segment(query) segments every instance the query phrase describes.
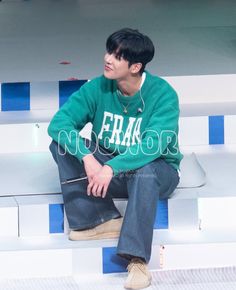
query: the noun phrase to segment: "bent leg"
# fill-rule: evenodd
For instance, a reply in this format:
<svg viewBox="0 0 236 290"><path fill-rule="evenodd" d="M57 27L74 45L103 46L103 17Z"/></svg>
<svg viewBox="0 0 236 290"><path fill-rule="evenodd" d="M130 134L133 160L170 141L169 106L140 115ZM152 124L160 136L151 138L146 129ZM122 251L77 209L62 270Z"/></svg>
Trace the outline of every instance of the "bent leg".
<svg viewBox="0 0 236 290"><path fill-rule="evenodd" d="M156 159L156 160L137 170L127 178L128 202L122 228L118 245L117 252L120 255L125 257L134 256L139 257L148 262L150 258L153 234L153 229L157 208L158 200L163 197L167 198L175 189L179 181L178 173L172 166L168 164L162 159Z"/></svg>
<svg viewBox="0 0 236 290"><path fill-rule="evenodd" d="M116 208L113 202L111 195L107 194L105 198L100 198L90 195L88 197L87 192L88 180L82 180L77 182L68 184L61 185L63 196L65 209L70 228L73 229L83 229L92 228L111 219L120 217L120 213ZM86 173L83 164L75 157L65 152L63 148L59 146L54 140L50 146L50 150L58 166L60 181L62 182L66 180L86 176ZM112 157L106 156L100 156L100 152L95 152L93 156L99 155L100 163L104 160Z"/></svg>

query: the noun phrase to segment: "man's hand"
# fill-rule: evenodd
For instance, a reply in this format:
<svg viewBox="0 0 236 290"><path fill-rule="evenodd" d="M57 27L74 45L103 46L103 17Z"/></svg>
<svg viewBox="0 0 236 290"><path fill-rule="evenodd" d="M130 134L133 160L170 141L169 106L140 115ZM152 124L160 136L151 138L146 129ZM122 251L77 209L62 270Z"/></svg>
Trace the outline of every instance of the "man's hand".
<svg viewBox="0 0 236 290"><path fill-rule="evenodd" d="M83 158L84 166L86 173L86 174L88 178L88 182L90 183L94 176L101 170L102 166L95 158L92 154L89 154L84 157Z"/></svg>
<svg viewBox="0 0 236 290"><path fill-rule="evenodd" d="M104 165L97 174L93 176L91 181L90 181L88 186L87 189L87 193L88 195L93 194L93 196L105 198L107 191L109 185L113 175L113 171L111 167L107 165Z"/></svg>

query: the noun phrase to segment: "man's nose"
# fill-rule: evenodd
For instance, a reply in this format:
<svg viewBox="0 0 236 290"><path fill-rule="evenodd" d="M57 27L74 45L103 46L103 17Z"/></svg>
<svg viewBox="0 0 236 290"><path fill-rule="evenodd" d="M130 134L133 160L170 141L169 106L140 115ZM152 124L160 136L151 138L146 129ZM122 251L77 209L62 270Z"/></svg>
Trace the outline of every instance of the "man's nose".
<svg viewBox="0 0 236 290"><path fill-rule="evenodd" d="M107 63L111 63L112 61L112 54L110 54L106 53L105 56L105 62Z"/></svg>

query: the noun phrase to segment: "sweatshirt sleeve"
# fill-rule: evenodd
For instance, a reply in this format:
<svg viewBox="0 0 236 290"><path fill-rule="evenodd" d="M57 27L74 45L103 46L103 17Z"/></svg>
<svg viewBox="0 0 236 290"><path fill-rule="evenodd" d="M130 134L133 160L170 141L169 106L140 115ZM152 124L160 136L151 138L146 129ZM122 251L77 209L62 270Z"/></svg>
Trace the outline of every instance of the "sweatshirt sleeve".
<svg viewBox="0 0 236 290"><path fill-rule="evenodd" d="M143 166L160 157L165 154L178 154L178 152L168 152L168 145L172 144L171 148L175 150L174 144L175 145L177 141L178 124L179 114L179 110L178 97L173 89L169 94L169 98L161 102L161 104L157 104L156 108L153 109L153 113L144 132L141 137L141 142L131 146L123 153L118 155L111 160L105 163L113 168L114 175L124 172L137 169Z"/></svg>
<svg viewBox="0 0 236 290"><path fill-rule="evenodd" d="M49 125L48 129L48 133L51 138L62 146L66 151L75 156L81 161L84 156L91 153L85 145L83 138L79 134L79 133L87 123L92 121L94 116L95 108L96 104L96 98L93 81L86 83L77 91L71 95L69 99L59 110L54 116Z"/></svg>

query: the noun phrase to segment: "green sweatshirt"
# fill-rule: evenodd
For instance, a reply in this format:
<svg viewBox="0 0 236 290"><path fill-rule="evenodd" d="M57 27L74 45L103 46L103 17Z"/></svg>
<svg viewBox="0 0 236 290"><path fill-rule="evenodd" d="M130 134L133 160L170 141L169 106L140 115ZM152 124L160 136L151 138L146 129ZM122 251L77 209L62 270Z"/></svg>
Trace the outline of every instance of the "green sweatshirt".
<svg viewBox="0 0 236 290"><path fill-rule="evenodd" d="M157 158L163 158L175 168L178 169L182 156L179 150L178 141L178 130L179 108L178 98L176 93L173 89L165 80L146 72L146 78L142 86L140 91L133 96L129 97L119 94L116 81L108 79L103 76L94 79L84 84L79 90L74 93L55 115L51 121L48 130L48 134L68 152L74 155L81 161L84 156L91 153L86 147L83 138L78 134L87 122L91 122L93 125L91 139L101 146L114 154L115 157L105 163L112 167L115 176L119 173L137 169L149 163ZM123 113L126 106L128 113ZM140 112L140 107L143 112Z"/></svg>

